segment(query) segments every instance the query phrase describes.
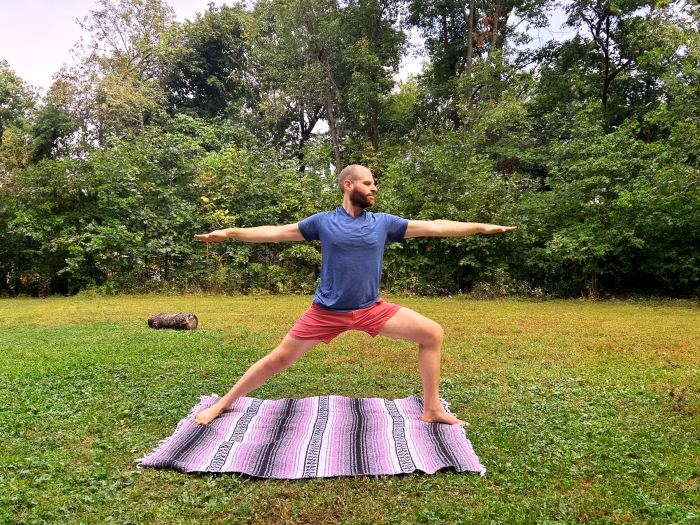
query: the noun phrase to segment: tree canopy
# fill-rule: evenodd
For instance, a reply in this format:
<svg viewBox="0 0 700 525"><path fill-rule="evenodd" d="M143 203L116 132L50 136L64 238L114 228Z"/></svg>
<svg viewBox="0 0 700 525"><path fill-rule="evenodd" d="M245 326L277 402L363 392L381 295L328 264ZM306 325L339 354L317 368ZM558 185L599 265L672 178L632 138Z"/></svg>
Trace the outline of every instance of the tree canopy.
<svg viewBox="0 0 700 525"><path fill-rule="evenodd" d="M176 22L173 9L163 0L100 0L80 23L90 37L73 48L73 61L55 73L53 85L41 95L0 59L0 224L4 241L0 247L0 294L48 295L95 288L108 293L152 290L312 292L318 279L319 245L300 243L249 245L231 242L207 246L192 239L193 234L223 227L291 223L341 202L333 177L347 163L361 163L374 171L380 189L376 209L412 219L445 219L518 225L519 229L505 236L412 240L387 246L383 287L391 291L424 294L462 293L578 297L641 295L698 297L700 288L700 7L688 2L568 0L563 4L571 37L534 45L527 28L544 27L555 3L547 0L268 0L210 7L184 23ZM415 51L410 35L422 37L423 73L398 81L401 61Z"/></svg>

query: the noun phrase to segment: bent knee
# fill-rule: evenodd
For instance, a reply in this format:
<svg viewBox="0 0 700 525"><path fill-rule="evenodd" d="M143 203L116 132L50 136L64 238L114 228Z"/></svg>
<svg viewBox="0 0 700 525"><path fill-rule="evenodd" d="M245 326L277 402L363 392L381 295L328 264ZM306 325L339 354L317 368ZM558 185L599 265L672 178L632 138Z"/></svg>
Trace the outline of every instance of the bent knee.
<svg viewBox="0 0 700 525"><path fill-rule="evenodd" d="M442 327L438 323L432 322L426 329L423 336L423 341L421 341L423 344L432 346L437 345L441 345L443 340L444 335L444 331Z"/></svg>
<svg viewBox="0 0 700 525"><path fill-rule="evenodd" d="M266 357L265 363L266 367L274 371L279 371L283 370L287 368L296 362L296 359L293 357L280 352L273 352Z"/></svg>

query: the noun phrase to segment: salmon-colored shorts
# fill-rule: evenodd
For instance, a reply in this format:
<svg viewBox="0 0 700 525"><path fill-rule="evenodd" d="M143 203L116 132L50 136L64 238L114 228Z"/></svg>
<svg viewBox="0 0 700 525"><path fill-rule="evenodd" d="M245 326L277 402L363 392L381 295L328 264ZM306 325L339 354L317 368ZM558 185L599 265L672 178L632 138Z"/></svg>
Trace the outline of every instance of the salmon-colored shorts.
<svg viewBox="0 0 700 525"><path fill-rule="evenodd" d="M401 306L380 299L370 306L365 308L346 312L336 312L325 309L319 306L314 302L311 306L299 319L289 332L290 337L302 340L319 340L328 343L343 332L351 330L361 330L375 338L386 322L397 313Z"/></svg>

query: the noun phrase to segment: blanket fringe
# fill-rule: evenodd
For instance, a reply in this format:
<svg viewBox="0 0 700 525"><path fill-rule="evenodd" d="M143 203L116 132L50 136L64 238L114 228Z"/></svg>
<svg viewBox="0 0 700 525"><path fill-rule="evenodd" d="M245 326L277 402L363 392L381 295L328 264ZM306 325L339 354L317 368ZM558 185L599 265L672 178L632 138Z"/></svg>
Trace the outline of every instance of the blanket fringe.
<svg viewBox="0 0 700 525"><path fill-rule="evenodd" d="M174 431L169 437L159 441L154 449L149 453L145 454L143 458L138 458L134 460L138 468L142 467L141 463L149 457L160 450L164 446L175 436L187 419L193 419L195 415L199 412L201 408L206 402L212 398L217 398L220 396L213 394L210 396L200 396L200 402L193 407L185 418L182 419L178 422Z"/></svg>

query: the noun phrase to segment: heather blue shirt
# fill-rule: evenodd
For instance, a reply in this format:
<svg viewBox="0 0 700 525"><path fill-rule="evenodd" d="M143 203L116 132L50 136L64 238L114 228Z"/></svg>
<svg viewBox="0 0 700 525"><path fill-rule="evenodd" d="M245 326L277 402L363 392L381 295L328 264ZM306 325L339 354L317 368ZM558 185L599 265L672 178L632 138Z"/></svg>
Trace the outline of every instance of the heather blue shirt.
<svg viewBox="0 0 700 525"><path fill-rule="evenodd" d="M337 311L348 311L368 307L379 299L379 290L385 245L389 242L402 242L408 225L408 220L389 214L364 211L357 217L350 216L342 206L333 211L318 213L298 223L301 234L307 241L320 240L322 253L321 277L314 300L320 307Z"/></svg>

